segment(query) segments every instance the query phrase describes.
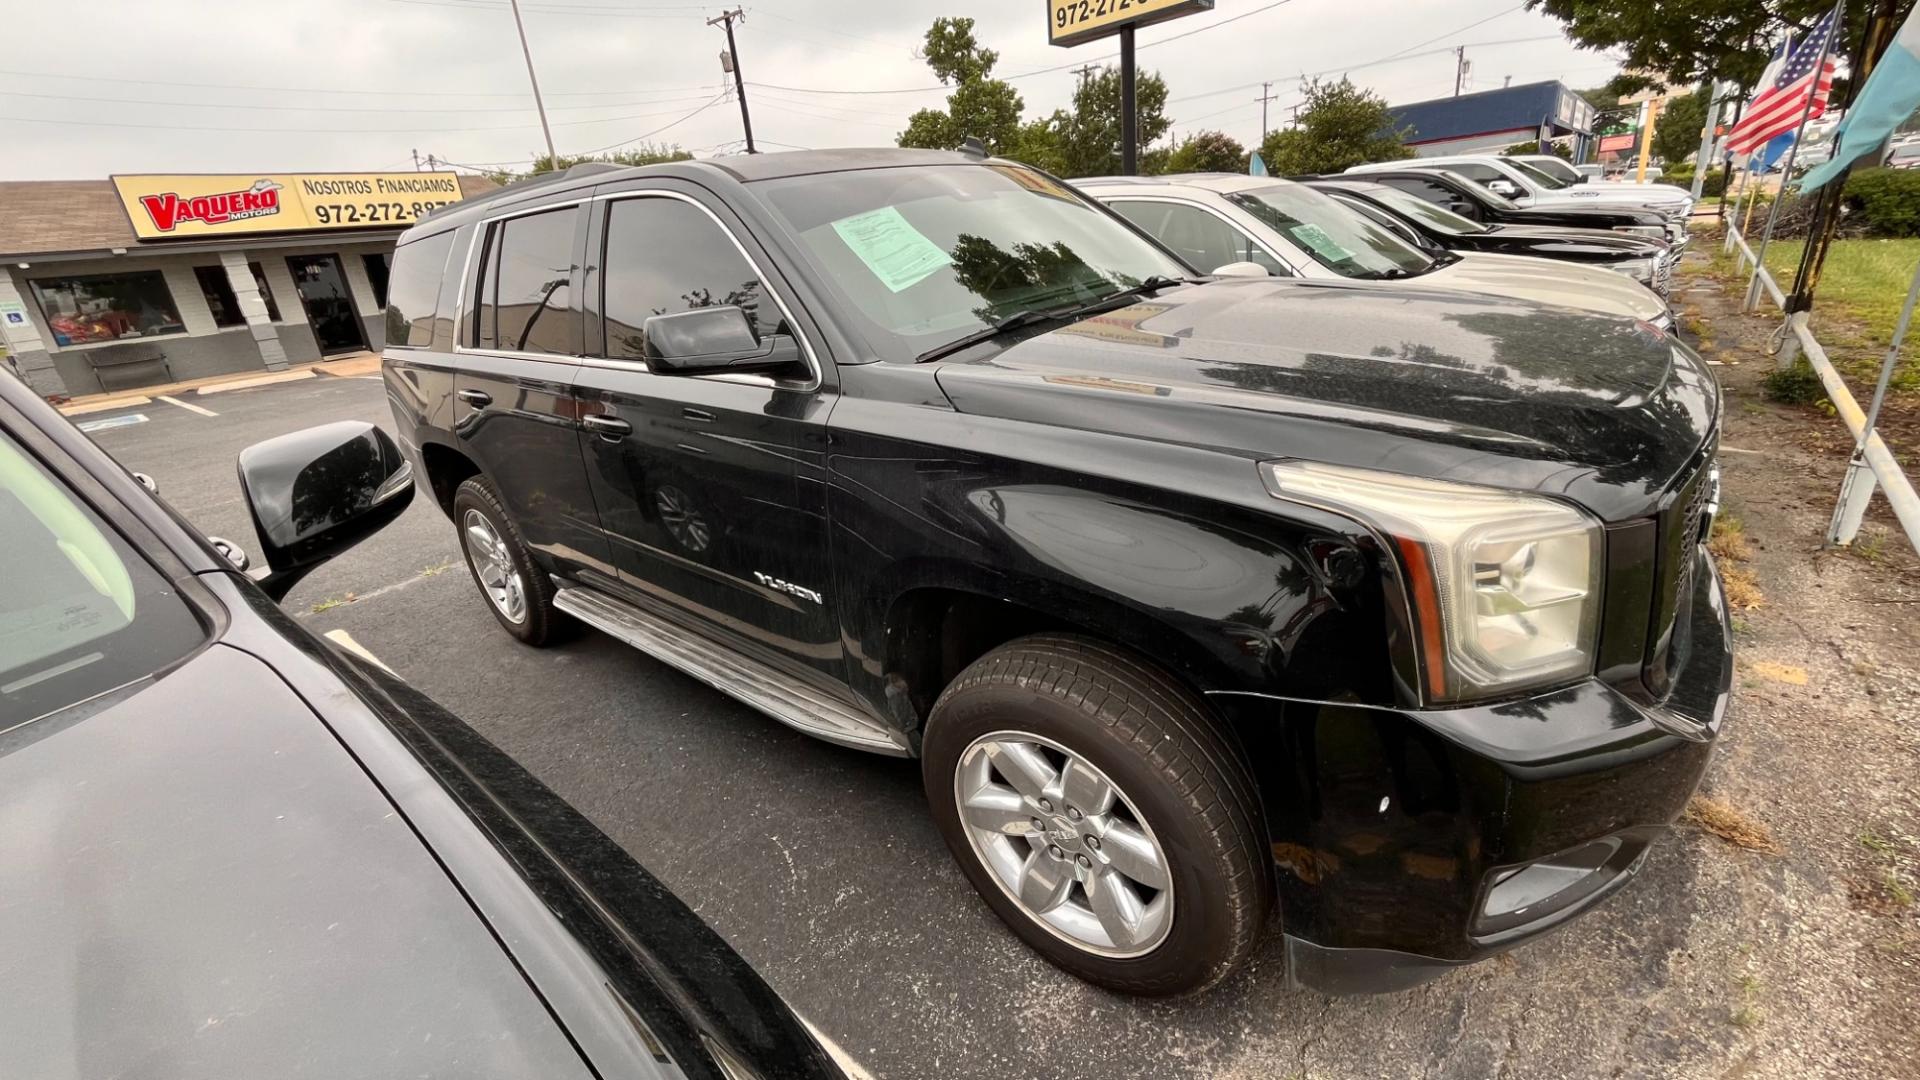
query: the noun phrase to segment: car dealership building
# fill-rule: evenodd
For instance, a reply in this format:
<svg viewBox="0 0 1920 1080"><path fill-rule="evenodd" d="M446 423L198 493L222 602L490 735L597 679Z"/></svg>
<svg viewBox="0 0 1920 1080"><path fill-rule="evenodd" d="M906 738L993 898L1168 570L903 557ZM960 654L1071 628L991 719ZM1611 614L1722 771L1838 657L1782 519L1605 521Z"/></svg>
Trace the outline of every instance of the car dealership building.
<svg viewBox="0 0 1920 1080"><path fill-rule="evenodd" d="M335 355L378 349L383 341L386 276L397 233L430 210L494 186L486 179L447 172L401 172L378 174L119 175L106 180L0 182L0 322L12 370L43 395L70 395L257 370L273 371Z"/></svg>
<svg viewBox="0 0 1920 1080"><path fill-rule="evenodd" d="M1395 127L1407 132L1404 143L1422 157L1478 153L1497 153L1515 143L1535 140L1571 138L1575 162L1589 159L1596 108L1560 81L1545 81L1470 93L1389 107Z"/></svg>

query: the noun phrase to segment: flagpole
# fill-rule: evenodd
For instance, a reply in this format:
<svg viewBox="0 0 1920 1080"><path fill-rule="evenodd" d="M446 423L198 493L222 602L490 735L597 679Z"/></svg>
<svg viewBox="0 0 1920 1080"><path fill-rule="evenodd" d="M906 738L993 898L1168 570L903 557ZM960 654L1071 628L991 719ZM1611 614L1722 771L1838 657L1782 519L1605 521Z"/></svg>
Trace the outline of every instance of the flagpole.
<svg viewBox="0 0 1920 1080"><path fill-rule="evenodd" d="M1760 276L1764 268L1764 259L1771 241L1780 205L1784 201L1787 181L1792 178L1792 169L1824 70L1825 62L1835 38L1840 32L1844 0L1836 0L1831 17L1832 21L1822 41L1822 47L1809 75L1810 80L1800 120L1783 166L1781 184L1771 205L1761 244L1756 253L1754 272L1741 310L1750 311L1755 310L1762 287Z"/></svg>

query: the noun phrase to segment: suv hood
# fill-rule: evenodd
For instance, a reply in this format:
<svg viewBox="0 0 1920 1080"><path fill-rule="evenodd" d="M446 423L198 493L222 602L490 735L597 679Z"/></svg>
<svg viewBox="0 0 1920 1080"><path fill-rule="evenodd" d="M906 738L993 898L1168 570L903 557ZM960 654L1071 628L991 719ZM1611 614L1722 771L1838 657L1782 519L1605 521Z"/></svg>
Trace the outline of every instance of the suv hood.
<svg viewBox="0 0 1920 1080"><path fill-rule="evenodd" d="M1460 261L1409 280L1404 284L1487 293L1546 304L1556 304L1606 315L1622 316L1665 326L1669 314L1666 304L1652 292L1619 272L1533 256L1462 252Z"/></svg>
<svg viewBox="0 0 1920 1080"><path fill-rule="evenodd" d="M1240 279L1170 290L1155 298L1026 338L978 359L946 361L936 375L952 405L963 412L1220 450L1251 459L1293 457L1513 488L1548 490L1571 497L1607 521L1643 515L1708 436L1717 417L1718 392L1710 373L1691 351L1648 323L1482 295L1373 283Z"/></svg>
<svg viewBox="0 0 1920 1080"><path fill-rule="evenodd" d="M1530 253L1556 258L1606 261L1664 256L1670 248L1666 241L1602 228L1566 225L1560 226L1540 224L1499 224L1494 235L1502 242L1516 246L1525 245Z"/></svg>
<svg viewBox="0 0 1920 1080"><path fill-rule="evenodd" d="M1626 205L1670 210L1679 208L1691 201L1688 193L1675 188L1662 191L1649 186L1621 185L1611 188L1603 184L1590 184L1564 189L1540 192L1536 202L1569 203L1576 205Z"/></svg>

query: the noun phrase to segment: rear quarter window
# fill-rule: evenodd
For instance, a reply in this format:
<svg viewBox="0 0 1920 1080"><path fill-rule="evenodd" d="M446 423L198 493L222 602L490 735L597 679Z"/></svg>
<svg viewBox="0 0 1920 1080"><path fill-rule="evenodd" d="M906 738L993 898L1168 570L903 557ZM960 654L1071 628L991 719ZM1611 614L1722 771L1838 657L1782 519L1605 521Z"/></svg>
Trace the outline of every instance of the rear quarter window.
<svg viewBox="0 0 1920 1080"><path fill-rule="evenodd" d="M394 255L389 278L386 317L386 340L391 346L426 347L432 345L436 309L455 234L451 230L398 247Z"/></svg>

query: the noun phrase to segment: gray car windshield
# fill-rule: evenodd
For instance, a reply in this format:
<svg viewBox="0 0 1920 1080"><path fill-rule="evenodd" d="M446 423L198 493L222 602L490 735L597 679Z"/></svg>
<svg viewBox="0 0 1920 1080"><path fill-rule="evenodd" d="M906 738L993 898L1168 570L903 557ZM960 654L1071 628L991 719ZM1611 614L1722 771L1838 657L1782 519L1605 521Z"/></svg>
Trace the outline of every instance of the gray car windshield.
<svg viewBox="0 0 1920 1080"><path fill-rule="evenodd" d="M755 186L801 241L816 270L862 319L871 342L895 358L908 359L1025 312L1058 310L1092 303L1155 277L1181 279L1192 275L1186 267L1093 202L1049 177L1014 164L992 164L862 170L785 178Z"/></svg>
<svg viewBox="0 0 1920 1080"><path fill-rule="evenodd" d="M201 625L172 587L121 538L20 445L0 431L0 549L6 557L5 587L0 589L0 732L90 699L163 669L194 649L204 637Z"/></svg>
<svg viewBox="0 0 1920 1080"><path fill-rule="evenodd" d="M1437 231L1450 235L1470 235L1492 231L1486 226L1395 188L1382 186L1365 190L1364 197L1379 203L1403 217L1412 219Z"/></svg>
<svg viewBox="0 0 1920 1080"><path fill-rule="evenodd" d="M1226 199L1256 217L1324 267L1346 277L1360 279L1401 278L1420 275L1436 267L1434 260L1370 219L1321 192L1299 184L1288 183L1228 194Z"/></svg>

